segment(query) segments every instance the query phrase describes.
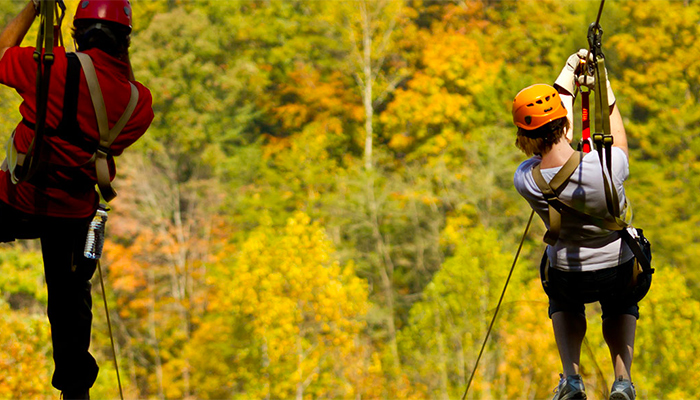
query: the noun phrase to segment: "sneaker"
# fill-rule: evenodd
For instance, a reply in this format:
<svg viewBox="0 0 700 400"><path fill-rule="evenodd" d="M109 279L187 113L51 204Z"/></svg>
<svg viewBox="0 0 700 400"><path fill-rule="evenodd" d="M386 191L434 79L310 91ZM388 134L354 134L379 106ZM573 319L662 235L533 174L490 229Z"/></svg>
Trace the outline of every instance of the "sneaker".
<svg viewBox="0 0 700 400"><path fill-rule="evenodd" d="M580 375L573 375L565 378L561 373L560 375L560 382L555 390L555 394L552 400L586 400L587 398L584 385Z"/></svg>
<svg viewBox="0 0 700 400"><path fill-rule="evenodd" d="M633 384L630 380L624 379L621 375L612 385L611 391L609 399L612 400L634 400L636 397L636 391Z"/></svg>

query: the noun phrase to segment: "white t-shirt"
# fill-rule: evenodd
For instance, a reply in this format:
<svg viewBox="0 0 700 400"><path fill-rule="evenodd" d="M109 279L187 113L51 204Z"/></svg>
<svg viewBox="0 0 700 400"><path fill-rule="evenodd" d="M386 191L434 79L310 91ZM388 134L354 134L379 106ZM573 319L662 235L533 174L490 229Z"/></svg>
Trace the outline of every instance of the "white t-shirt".
<svg viewBox="0 0 700 400"><path fill-rule="evenodd" d="M616 266L632 259L633 254L617 232L597 227L574 215L562 213L560 236L556 243L547 247L547 253L552 267L568 271L592 271ZM597 152L593 151L584 156L582 162L572 175L559 197L565 203L587 214L603 218L609 215L605 195L600 162ZM532 176L532 168L541 163L541 157L535 156L521 163L515 172L514 183L517 190L528 202L549 229L548 205ZM617 190L621 211L626 204L623 183L629 175L629 165L627 156L620 148L612 147L612 168L614 185ZM540 169L544 178L548 183L562 167Z"/></svg>

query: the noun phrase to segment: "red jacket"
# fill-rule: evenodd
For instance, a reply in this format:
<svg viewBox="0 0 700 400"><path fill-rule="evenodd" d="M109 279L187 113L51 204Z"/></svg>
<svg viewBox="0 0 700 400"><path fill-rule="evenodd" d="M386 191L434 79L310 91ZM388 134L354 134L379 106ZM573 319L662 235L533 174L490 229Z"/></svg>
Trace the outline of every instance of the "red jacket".
<svg viewBox="0 0 700 400"><path fill-rule="evenodd" d="M45 145L41 158L51 163L41 180L53 183L34 185L35 179L17 184L12 183L8 173L0 171L0 200L17 209L26 213L58 217L81 218L91 216L100 200L94 186L96 180L94 163L89 161L93 154L64 140L59 136L44 136ZM20 112L25 121L18 123L15 135L15 145L18 152L26 153L34 135L32 127L36 120L36 77L37 65L33 58L34 47L11 47L0 60L0 83L15 89L23 99ZM103 95L111 128L121 116L130 98L129 65L97 49L91 49L84 52L92 58ZM130 120L111 146L112 155L116 156L142 136L153 120L152 99L150 91L139 82L133 82L139 90L139 99L136 108ZM54 48L55 58L51 73L46 122L46 129L57 128L62 116L67 60L64 47ZM88 87L83 73L81 73L79 88L77 121L88 142L99 143L99 131ZM115 167L113 158L109 156L110 178L114 179ZM71 181L88 182L78 190Z"/></svg>

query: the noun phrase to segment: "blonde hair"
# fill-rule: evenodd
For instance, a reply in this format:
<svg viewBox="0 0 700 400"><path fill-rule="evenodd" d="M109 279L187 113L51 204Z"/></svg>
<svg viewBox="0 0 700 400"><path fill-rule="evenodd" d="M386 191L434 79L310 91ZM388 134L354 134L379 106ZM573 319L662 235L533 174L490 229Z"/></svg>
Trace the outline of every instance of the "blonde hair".
<svg viewBox="0 0 700 400"><path fill-rule="evenodd" d="M564 137L570 127L570 123L566 117L562 117L552 121L534 130L527 130L522 128L518 128L515 145L528 156L537 155L542 155L547 152Z"/></svg>

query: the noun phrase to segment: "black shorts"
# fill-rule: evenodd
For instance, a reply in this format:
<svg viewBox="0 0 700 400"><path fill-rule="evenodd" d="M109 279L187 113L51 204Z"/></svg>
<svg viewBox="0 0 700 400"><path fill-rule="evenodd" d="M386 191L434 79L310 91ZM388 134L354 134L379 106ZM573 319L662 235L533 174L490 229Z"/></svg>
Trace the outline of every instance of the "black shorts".
<svg viewBox="0 0 700 400"><path fill-rule="evenodd" d="M633 315L637 320L639 317L639 308L637 302L630 293L630 283L632 279L633 269L637 266L634 258L618 266L599 270L582 272L578 271L565 271L547 267L548 260L545 253L540 271L543 287L549 298L549 318L556 312L563 311L573 312L585 315L585 303L600 302L603 319L625 314Z"/></svg>

